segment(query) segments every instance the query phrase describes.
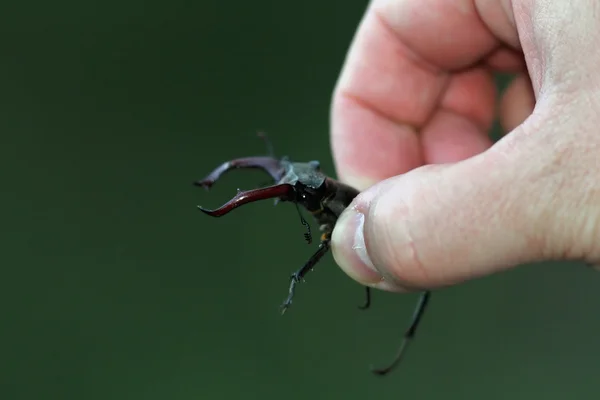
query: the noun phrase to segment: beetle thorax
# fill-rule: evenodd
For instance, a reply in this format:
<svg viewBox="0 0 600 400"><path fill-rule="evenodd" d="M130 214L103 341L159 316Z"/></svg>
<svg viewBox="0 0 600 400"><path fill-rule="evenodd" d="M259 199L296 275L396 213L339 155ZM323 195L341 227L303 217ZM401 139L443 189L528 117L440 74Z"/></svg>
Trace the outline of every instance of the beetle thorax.
<svg viewBox="0 0 600 400"><path fill-rule="evenodd" d="M296 186L297 183L308 188L317 189L321 187L325 181L325 176L320 171L319 163L315 161L312 161L307 163L301 163L283 162L285 170L285 174L278 183L288 183Z"/></svg>

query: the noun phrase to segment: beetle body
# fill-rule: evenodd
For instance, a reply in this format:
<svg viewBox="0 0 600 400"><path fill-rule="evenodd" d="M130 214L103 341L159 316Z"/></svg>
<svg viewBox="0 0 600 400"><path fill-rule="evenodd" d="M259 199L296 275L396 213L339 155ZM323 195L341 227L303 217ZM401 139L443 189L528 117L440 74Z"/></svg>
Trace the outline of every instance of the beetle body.
<svg viewBox="0 0 600 400"><path fill-rule="evenodd" d="M285 159L281 161L286 170L286 174L279 183L289 183L293 184L298 195L297 203L299 204L312 214L319 226L321 231L325 233L331 233L340 215L350 204L359 192L355 189L323 174L320 170L320 164L316 161L311 161L306 163L296 162L292 163Z"/></svg>
<svg viewBox="0 0 600 400"><path fill-rule="evenodd" d="M280 201L295 203L297 207L301 206L311 214L319 225L321 236L318 248L304 265L291 275L288 296L281 307L282 314L291 306L297 284L303 280L306 275L330 249L331 234L339 217L359 193L359 191L328 176L322 172L318 161L300 162L292 162L286 157L279 159L272 157L250 157L231 160L220 165L204 178L195 182L195 185L210 189L220 176L233 169L248 168L256 168L264 170L273 178L273 185L261 188L238 192L231 200L215 210L210 210L197 206L201 211L213 217L221 217L238 207L251 202L274 198L276 203ZM404 339L393 362L386 368L373 370L376 374L383 375L391 371L400 360L409 341L414 335L429 299L430 292L425 291L420 298L408 330L404 333ZM304 235L306 240L310 245L312 238L309 224L303 218L298 207L301 220L307 231ZM366 309L370 304L370 288L366 287L366 303L359 308Z"/></svg>

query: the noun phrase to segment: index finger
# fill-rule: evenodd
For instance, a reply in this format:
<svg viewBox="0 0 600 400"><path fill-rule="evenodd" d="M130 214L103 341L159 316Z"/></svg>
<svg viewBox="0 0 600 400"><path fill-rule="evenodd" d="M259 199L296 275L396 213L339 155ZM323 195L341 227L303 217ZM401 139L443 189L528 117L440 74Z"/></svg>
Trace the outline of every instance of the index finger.
<svg viewBox="0 0 600 400"><path fill-rule="evenodd" d="M451 83L451 72L473 65L499 46L499 41L483 23L474 0L373 0L360 25L350 49L334 94L331 115L331 139L337 171L341 179L362 189L379 180L408 171L423 164L424 157L418 132L442 101L444 93ZM482 102L472 90L477 91L476 85L471 85L468 96L460 95L460 101L470 103L457 107L464 109L476 107Z"/></svg>

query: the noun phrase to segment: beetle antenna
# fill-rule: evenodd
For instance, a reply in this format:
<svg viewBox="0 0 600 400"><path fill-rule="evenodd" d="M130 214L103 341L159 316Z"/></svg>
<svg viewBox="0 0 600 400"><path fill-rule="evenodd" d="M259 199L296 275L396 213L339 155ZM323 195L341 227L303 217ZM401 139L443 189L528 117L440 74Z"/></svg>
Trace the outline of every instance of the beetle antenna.
<svg viewBox="0 0 600 400"><path fill-rule="evenodd" d="M271 157L275 157L274 148L271 141L270 140L265 132L261 131L257 132L257 136L259 136L264 141L267 148L267 154Z"/></svg>
<svg viewBox="0 0 600 400"><path fill-rule="evenodd" d="M297 211L301 221L302 225L306 228L307 232L304 233L304 237L308 244L312 244L312 238L311 227L303 217L300 209L298 203L295 203Z"/></svg>
<svg viewBox="0 0 600 400"><path fill-rule="evenodd" d="M412 317L411 323L408 329L405 333L401 344L391 364L384 368L376 369L372 368L372 372L381 376L385 375L394 369L399 364L402 359L406 349L413 338L429 301L431 291L425 291L421 294Z"/></svg>

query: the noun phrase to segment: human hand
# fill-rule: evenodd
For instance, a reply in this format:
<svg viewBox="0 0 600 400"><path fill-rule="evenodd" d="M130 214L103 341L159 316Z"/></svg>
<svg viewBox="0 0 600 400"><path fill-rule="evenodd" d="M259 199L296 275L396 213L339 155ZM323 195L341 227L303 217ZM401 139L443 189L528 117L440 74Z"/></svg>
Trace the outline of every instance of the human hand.
<svg viewBox="0 0 600 400"><path fill-rule="evenodd" d="M337 263L352 277L363 284L390 291L415 290L450 285L529 262L545 260L583 260L594 265L600 262L600 97L600 8L595 0L573 2L545 0L373 0L370 5L353 42L333 97L331 139L338 175L344 181L363 191L343 214L333 232L332 249ZM493 146L488 136L495 114L495 91L492 70L516 72L516 77L500 102L499 118L507 134Z"/></svg>

